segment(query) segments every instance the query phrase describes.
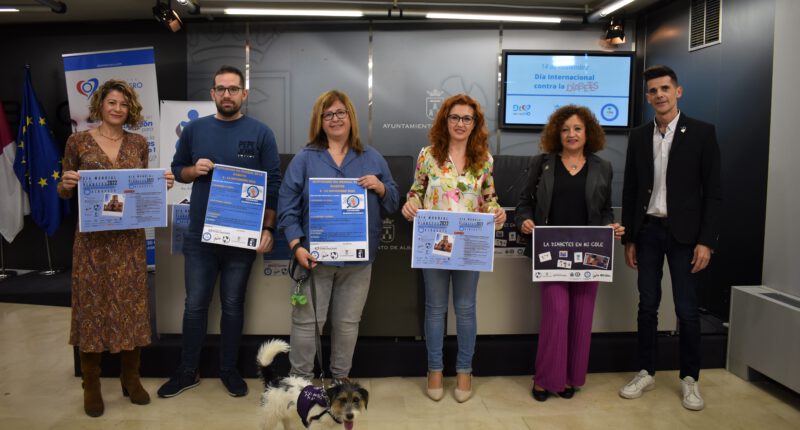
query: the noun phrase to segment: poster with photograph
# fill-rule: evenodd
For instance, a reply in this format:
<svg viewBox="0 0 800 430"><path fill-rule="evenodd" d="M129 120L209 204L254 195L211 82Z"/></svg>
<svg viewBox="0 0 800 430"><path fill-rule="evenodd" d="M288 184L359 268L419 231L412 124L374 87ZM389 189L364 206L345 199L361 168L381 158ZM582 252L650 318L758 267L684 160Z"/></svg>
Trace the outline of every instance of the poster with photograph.
<svg viewBox="0 0 800 430"><path fill-rule="evenodd" d="M412 251L412 268L427 268L453 270L493 271L495 236L494 214L471 213L425 210L419 210L414 220Z"/></svg>
<svg viewBox="0 0 800 430"><path fill-rule="evenodd" d="M211 186L201 239L202 242L248 249L257 249L260 243L266 201L265 197L267 186L267 172L220 164L215 164L213 171Z"/></svg>
<svg viewBox="0 0 800 430"><path fill-rule="evenodd" d="M109 169L107 170L79 170L80 178L78 182L79 228L81 233L100 231L120 230L167 226L166 183L163 169Z"/></svg>
<svg viewBox="0 0 800 430"><path fill-rule="evenodd" d="M369 261L367 190L359 185L356 178L309 178L309 234L310 254L319 261L335 262L356 261Z"/></svg>
<svg viewBox="0 0 800 430"><path fill-rule="evenodd" d="M614 238L613 228L606 226L577 226L571 227L557 226L537 226L534 230L532 235L533 247L533 281L569 281L573 282L590 281L613 282L613 264Z"/></svg>

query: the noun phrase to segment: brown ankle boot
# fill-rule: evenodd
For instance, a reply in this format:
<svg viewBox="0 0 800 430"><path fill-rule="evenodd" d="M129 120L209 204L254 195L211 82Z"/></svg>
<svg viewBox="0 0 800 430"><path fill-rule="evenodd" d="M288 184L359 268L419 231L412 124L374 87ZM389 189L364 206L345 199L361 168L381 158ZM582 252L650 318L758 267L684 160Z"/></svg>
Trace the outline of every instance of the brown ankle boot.
<svg viewBox="0 0 800 430"><path fill-rule="evenodd" d="M141 349L138 347L128 351L124 350L120 352L121 358L121 369L120 380L124 396L129 396L132 403L142 405L150 403L150 396L141 384L139 372L140 362L140 355Z"/></svg>
<svg viewBox="0 0 800 430"><path fill-rule="evenodd" d="M101 353L90 353L80 352L80 366L83 380L84 400L84 410L87 415L93 417L98 417L104 414L104 405L101 393L100 384L100 367Z"/></svg>

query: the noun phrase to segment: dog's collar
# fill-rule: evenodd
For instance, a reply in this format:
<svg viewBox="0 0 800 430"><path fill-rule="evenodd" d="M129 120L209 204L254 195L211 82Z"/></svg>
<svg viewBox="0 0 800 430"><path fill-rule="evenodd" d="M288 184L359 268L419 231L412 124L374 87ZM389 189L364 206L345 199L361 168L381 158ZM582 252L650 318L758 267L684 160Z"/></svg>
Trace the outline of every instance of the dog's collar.
<svg viewBox="0 0 800 430"><path fill-rule="evenodd" d="M303 425L307 428L309 427L311 422L320 418L327 413L339 424L342 423L331 414L330 409L329 401L323 388L310 385L302 389L298 399L297 406L297 411L302 421ZM309 417L308 414L315 405L321 406L325 410L317 415Z"/></svg>
<svg viewBox="0 0 800 430"><path fill-rule="evenodd" d="M329 408L327 408L321 413L312 417L308 418L308 424L306 425L307 429L311 424L313 421L318 420L323 416L326 414L330 415L331 418L338 424L342 424L343 422L335 417L331 412Z"/></svg>

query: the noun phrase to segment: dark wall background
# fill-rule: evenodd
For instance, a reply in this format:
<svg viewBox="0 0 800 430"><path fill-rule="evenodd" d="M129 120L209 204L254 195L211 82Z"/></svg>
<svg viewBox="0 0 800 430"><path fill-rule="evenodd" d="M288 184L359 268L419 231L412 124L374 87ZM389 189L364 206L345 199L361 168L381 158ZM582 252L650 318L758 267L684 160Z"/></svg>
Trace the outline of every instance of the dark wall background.
<svg viewBox="0 0 800 430"><path fill-rule="evenodd" d="M134 21L104 24L92 23L79 23L66 25L36 24L13 26L0 26L0 37L4 47L0 96L6 109L12 132L16 133L24 79L24 65L30 64L33 86L42 104L58 144L63 148L70 133L69 109L67 103L67 91L61 54L122 49L151 46L155 49L159 99L186 100L186 33L171 34L154 21ZM38 270L47 268L45 234L31 221L30 217L26 217L25 226L11 245L3 241L5 263L6 267ZM53 266L63 268L70 266L73 238L76 222L76 207L72 214L62 225L58 232L49 241L52 254Z"/></svg>
<svg viewBox="0 0 800 430"><path fill-rule="evenodd" d="M723 1L722 44L688 53L689 0L676 0L646 11L636 18L637 77L647 65L664 63L676 69L685 91L679 105L688 115L716 124L722 155L723 210L720 245L703 277L706 285L700 292L701 305L714 314L727 320L731 285L760 284L764 238L773 37L774 0L727 0ZM34 85L59 143L63 146L70 132L65 80L61 54L154 46L160 99L187 100L187 33L170 34L153 21L105 24L33 25L0 27L4 47L14 47L5 51L0 86L0 99L5 103L12 130L16 130L18 104L20 100L25 64L31 64ZM26 226L12 245L4 244L6 267L30 269L47 268L44 234L27 219ZM75 221L74 217L66 221L51 242L54 266L66 267L70 265L72 240ZM652 118L653 112L644 102L639 78L637 103L634 115L637 125Z"/></svg>
<svg viewBox="0 0 800 430"><path fill-rule="evenodd" d="M637 38L639 55L644 67L664 63L674 69L684 90L679 106L687 115L715 124L721 151L723 206L720 229L720 241L708 270L703 272L703 287L699 293L701 306L727 321L729 309L730 287L734 285L759 285L761 281L764 241L771 99L774 20L774 0L726 0L722 2L721 43L692 52L688 51L689 0L680 0L650 11L641 20ZM643 96L637 124L652 120L654 113Z"/></svg>

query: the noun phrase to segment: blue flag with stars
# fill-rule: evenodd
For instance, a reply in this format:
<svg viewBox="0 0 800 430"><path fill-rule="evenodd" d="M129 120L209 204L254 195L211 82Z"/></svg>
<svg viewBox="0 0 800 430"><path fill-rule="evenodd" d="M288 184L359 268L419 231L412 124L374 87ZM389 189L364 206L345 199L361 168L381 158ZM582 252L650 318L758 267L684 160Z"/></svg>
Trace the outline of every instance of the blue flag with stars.
<svg viewBox="0 0 800 430"><path fill-rule="evenodd" d="M30 69L26 67L26 73L18 134L18 140L14 166L14 171L22 186L29 196L31 212L34 222L50 236L56 233L62 219L69 211L68 201L58 198L57 185L61 178L61 153L55 142L54 136L47 123L45 115L32 86Z"/></svg>

